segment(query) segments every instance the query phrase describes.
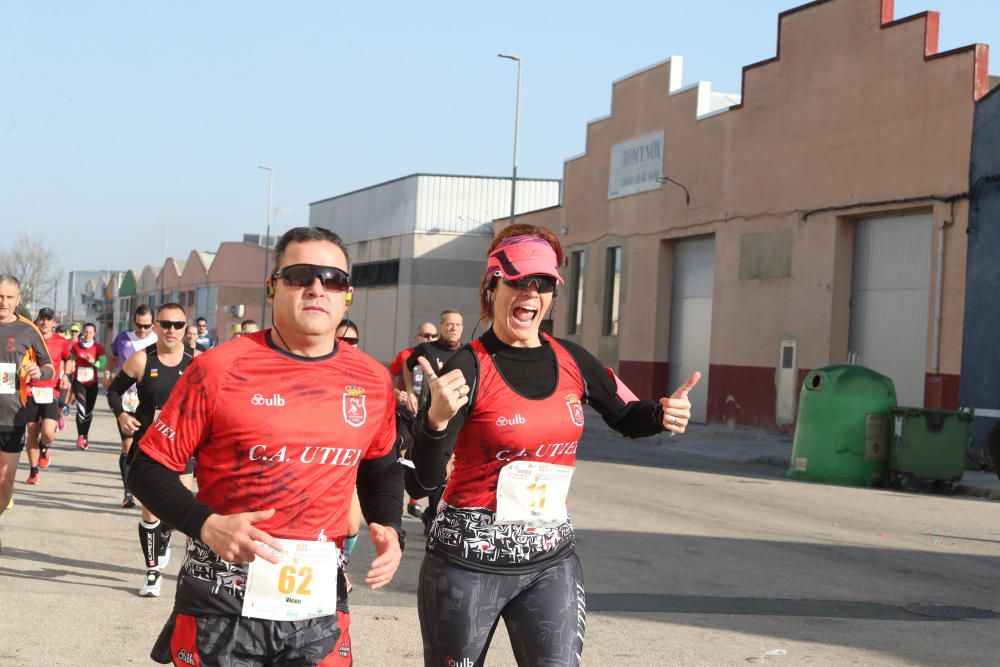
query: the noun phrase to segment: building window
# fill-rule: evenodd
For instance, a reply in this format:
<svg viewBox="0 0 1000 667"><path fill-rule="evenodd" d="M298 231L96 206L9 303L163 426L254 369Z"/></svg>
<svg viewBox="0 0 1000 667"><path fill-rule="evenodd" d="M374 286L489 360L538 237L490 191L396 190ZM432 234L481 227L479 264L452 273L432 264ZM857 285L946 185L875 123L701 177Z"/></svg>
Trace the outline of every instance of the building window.
<svg viewBox="0 0 1000 667"><path fill-rule="evenodd" d="M357 264L352 268L351 279L353 287L373 287L398 284L399 276L399 259L385 261Z"/></svg>
<svg viewBox="0 0 1000 667"><path fill-rule="evenodd" d="M605 297L604 335L617 335L619 330L620 289L621 269L621 246L607 248L605 280Z"/></svg>
<svg viewBox="0 0 1000 667"><path fill-rule="evenodd" d="M568 328L568 334L582 334L583 298L585 260L584 251L574 251L570 258L570 279L569 294L570 300Z"/></svg>

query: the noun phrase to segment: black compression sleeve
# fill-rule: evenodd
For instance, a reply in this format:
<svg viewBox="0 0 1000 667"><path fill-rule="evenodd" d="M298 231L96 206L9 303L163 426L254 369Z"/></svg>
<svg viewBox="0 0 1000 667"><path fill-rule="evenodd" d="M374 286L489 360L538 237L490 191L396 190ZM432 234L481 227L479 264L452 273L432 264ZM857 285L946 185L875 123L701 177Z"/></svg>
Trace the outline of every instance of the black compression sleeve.
<svg viewBox="0 0 1000 667"><path fill-rule="evenodd" d="M198 538L205 520L213 513L211 508L197 500L191 492L181 483L178 473L164 466L143 452L138 442L132 445L138 449L130 466L128 478L129 487L146 508L166 523L177 528L187 535Z"/></svg>
<svg viewBox="0 0 1000 667"><path fill-rule="evenodd" d="M379 458L362 460L358 468L357 489L363 515L369 524L374 523L392 527L402 533L403 481L403 466L398 463L398 453L395 446L390 452Z"/></svg>
<svg viewBox="0 0 1000 667"><path fill-rule="evenodd" d="M122 414L124 411L122 396L131 386L135 384L135 379L128 375L122 369L115 377L107 391L107 398L109 406L116 417Z"/></svg>
<svg viewBox="0 0 1000 667"><path fill-rule="evenodd" d="M465 419L475 400L478 388L478 371L475 356L471 348L463 347L445 365L440 374L442 375L456 368L461 370L470 389L469 400L449 422L445 431L438 432L429 428L426 423L426 411L418 416L412 456L415 476L420 486L429 491L440 487L445 479L445 468ZM430 407L429 400L426 408Z"/></svg>
<svg viewBox="0 0 1000 667"><path fill-rule="evenodd" d="M615 383L599 360L579 345L562 339L558 340L571 354L579 367L587 386L587 402L599 412L610 427L628 437L635 438L651 436L662 432L663 408L659 401L645 400L633 401L626 404L618 397Z"/></svg>

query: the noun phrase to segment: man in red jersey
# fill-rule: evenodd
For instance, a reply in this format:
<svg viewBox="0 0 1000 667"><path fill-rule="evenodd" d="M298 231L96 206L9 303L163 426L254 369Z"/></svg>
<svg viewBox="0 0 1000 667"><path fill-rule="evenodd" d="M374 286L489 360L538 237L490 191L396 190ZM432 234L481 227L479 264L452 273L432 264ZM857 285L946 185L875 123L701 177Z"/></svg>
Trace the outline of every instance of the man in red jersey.
<svg viewBox="0 0 1000 667"><path fill-rule="evenodd" d="M374 589L389 584L401 560L402 469L397 463L394 399L387 370L357 348L337 343L334 332L352 298L348 262L340 237L325 229L313 227L290 229L277 243L268 291L273 313L273 328L243 336L195 359L177 383L161 413L139 442L129 479L134 493L154 514L193 538L179 576L174 610L152 652L153 659L164 664L275 665L350 665L349 621L340 550L343 546L352 491L356 485L377 555L364 580ZM199 491L194 498L176 478L192 456L196 459Z"/></svg>
<svg viewBox="0 0 1000 667"><path fill-rule="evenodd" d="M40 477L40 470L48 467L51 462L49 448L55 439L56 429L61 412L59 406L60 393L69 389L69 379L61 376L61 368L64 363L68 363L70 358L70 344L64 337L54 331L54 313L51 308L45 307L39 310L35 323L42 334L54 366L54 376L48 380L34 380L29 383L26 407L27 432L26 447L29 463L29 473L26 483L37 484ZM71 372L72 366L68 365L67 373Z"/></svg>

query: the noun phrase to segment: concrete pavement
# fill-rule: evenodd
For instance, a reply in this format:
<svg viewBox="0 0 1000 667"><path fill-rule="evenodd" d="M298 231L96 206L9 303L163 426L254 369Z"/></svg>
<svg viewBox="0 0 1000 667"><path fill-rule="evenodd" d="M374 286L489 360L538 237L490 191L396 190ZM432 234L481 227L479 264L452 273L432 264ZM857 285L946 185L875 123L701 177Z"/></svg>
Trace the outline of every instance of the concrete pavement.
<svg viewBox="0 0 1000 667"><path fill-rule="evenodd" d="M706 665L775 664L968 665L989 662L1000 621L994 618L947 621L933 614L993 615L1000 610L1000 589L995 574L1000 563L1000 504L973 499L799 483L783 478L783 470L756 461L790 452L791 440L757 434L694 429L684 438L627 441L594 425L585 436L570 502L587 579L588 617L585 662L592 665ZM97 413L90 451L75 450L73 427L63 434L39 486L25 486L26 468L18 472L15 508L0 517L3 553L0 559L0 666L149 664L148 650L170 609L181 549L176 546L161 599L137 598L143 572L136 531L137 510L120 510L116 433L109 413ZM416 578L422 556L418 522L405 518L411 544L392 586L376 593L357 587L351 599L357 665L418 665L422 663L415 604ZM508 666L514 662L501 624L487 664ZM373 553L362 539L351 571L361 572Z"/></svg>

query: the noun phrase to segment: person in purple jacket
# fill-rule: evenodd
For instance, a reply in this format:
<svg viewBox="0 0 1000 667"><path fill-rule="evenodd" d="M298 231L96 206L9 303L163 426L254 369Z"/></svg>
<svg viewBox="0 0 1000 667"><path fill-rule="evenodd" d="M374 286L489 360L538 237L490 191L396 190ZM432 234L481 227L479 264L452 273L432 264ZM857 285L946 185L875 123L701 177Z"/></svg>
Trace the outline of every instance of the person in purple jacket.
<svg viewBox="0 0 1000 667"><path fill-rule="evenodd" d="M127 359L137 351L146 349L156 343L157 336L153 329L153 315L149 305L143 304L137 307L132 318L133 328L119 333L111 343L110 352L117 364L118 370L123 367ZM128 454L133 441L132 435L123 432L119 424L119 431L122 445L119 460L119 467L124 490L122 508L135 508L135 503L127 482L128 470ZM123 396L123 406L126 412L134 414L138 406L137 388L134 384Z"/></svg>

